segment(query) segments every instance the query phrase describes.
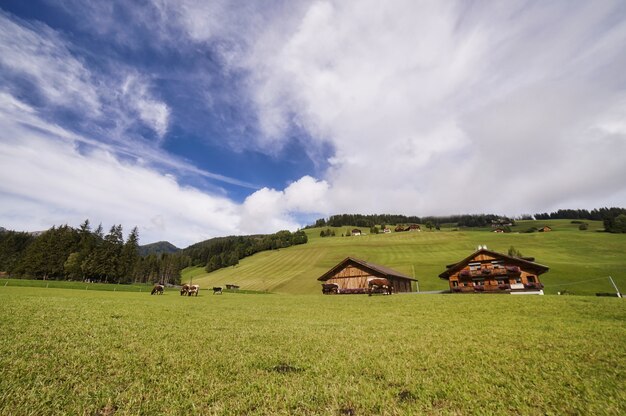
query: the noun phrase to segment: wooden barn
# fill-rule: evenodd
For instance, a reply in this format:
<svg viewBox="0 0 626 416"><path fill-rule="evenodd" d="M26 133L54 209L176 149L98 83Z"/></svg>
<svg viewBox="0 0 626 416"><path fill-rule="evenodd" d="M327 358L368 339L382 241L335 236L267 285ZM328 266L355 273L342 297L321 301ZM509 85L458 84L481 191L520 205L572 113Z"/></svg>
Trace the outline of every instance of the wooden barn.
<svg viewBox="0 0 626 416"><path fill-rule="evenodd" d="M392 282L394 293L407 292L413 292L412 283L418 280L408 276L389 268L350 257L348 257L317 279L325 284L334 284L338 286L338 293L367 293L368 287L368 278L385 278Z"/></svg>
<svg viewBox="0 0 626 416"><path fill-rule="evenodd" d="M464 293L478 293L543 294L543 286L538 276L548 271L548 267L534 262L534 258L528 257L518 258L495 252L484 248L480 249L461 261L447 266L447 270L439 275L440 278L448 280L451 292Z"/></svg>

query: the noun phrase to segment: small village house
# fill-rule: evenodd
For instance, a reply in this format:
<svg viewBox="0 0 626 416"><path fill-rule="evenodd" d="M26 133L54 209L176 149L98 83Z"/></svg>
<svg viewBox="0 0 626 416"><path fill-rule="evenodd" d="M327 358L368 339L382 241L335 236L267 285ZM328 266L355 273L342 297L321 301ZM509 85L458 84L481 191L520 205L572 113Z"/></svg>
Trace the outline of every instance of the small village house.
<svg viewBox="0 0 626 416"><path fill-rule="evenodd" d="M447 270L440 274L439 277L449 281L450 291L458 293L480 293L543 294L543 286L538 277L548 271L548 267L534 262L534 258L526 257L518 258L489 250L485 247L480 247L477 251L459 262L446 266Z"/></svg>
<svg viewBox="0 0 626 416"><path fill-rule="evenodd" d="M358 236L362 235L362 233L360 229L356 229L356 228L352 230L351 233L352 236Z"/></svg>
<svg viewBox="0 0 626 416"><path fill-rule="evenodd" d="M389 280L393 286L393 293L408 292L412 292L412 282L417 282L417 279L403 274L389 268L350 257L348 257L317 279L326 284L337 284L339 293L345 294L350 293L367 293L368 287L368 278L385 278Z"/></svg>

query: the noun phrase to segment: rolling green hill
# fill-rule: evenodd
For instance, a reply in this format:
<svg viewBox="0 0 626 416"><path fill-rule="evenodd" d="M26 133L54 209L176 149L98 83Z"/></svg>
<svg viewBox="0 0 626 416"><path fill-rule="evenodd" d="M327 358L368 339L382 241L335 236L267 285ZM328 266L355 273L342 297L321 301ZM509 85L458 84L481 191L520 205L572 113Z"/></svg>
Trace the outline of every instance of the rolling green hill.
<svg viewBox="0 0 626 416"><path fill-rule="evenodd" d="M538 221L519 221L512 229L512 233L497 234L486 228L467 230L443 227L440 231L409 232L342 237L351 227L335 227L336 237L320 237L320 228L305 229L310 243L283 249L263 252L242 260L239 265L207 274L202 268L187 268L183 273L183 281L192 280L203 288L228 284L238 284L242 289L263 290L277 293L304 294L320 292L320 284L316 279L348 255L393 268L400 272L417 277L421 291L447 289L447 282L437 277L445 269L445 265L459 261L474 251L478 245L484 245L493 250L506 253L511 245L527 256L534 256L537 262L549 266L551 271L541 277L546 293L551 294L564 290L574 294L592 295L598 292L613 292L612 287L607 277L612 276L620 289L626 292L626 235L602 233L602 222L588 221L590 229L583 231L578 230L579 224L572 224L570 220L544 220ZM552 227L552 232L523 233L530 227L541 227L545 225Z"/></svg>
<svg viewBox="0 0 626 416"><path fill-rule="evenodd" d="M165 253L169 254L178 252L180 249L167 241L161 241L157 242L139 246L138 249L140 256L146 256L152 254L160 254Z"/></svg>

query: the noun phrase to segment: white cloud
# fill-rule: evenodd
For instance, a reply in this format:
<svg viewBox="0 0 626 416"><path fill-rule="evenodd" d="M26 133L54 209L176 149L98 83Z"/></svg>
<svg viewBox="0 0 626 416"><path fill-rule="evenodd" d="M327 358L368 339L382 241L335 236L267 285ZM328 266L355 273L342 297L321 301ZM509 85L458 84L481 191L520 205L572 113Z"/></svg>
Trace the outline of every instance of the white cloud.
<svg viewBox="0 0 626 416"><path fill-rule="evenodd" d="M71 49L71 44L62 35L42 23L33 24L10 18L6 15L0 12L0 68L7 79L5 85L0 84L3 89L13 94L33 96L33 89L45 98L46 103L37 107L52 109L61 108L80 114L81 118L90 123L116 126L109 131L115 136L122 136L139 121L155 132L160 142L168 131L171 110L167 104L155 96L149 77L135 70L128 69L118 63L118 68L110 74L105 74L88 66L75 56ZM23 87L24 82L30 83L33 87Z"/></svg>
<svg viewBox="0 0 626 416"><path fill-rule="evenodd" d="M131 74L126 76L121 89L124 100L131 109L137 112L141 120L149 127L162 139L167 132L170 115L170 108L164 103L154 98L149 90L147 81L136 74Z"/></svg>
<svg viewBox="0 0 626 416"><path fill-rule="evenodd" d="M0 101L0 196L4 203L0 205L0 218L11 228L30 231L46 229L53 225L66 224L77 225L87 217L94 223L102 222L105 226L121 223L128 229L138 225L143 243L166 239L182 247L211 237L239 233L240 206L227 198L202 192L194 188L181 186L175 177L129 161L123 162L105 148L92 146L79 152L79 144L90 141L41 120L35 110L5 94L0 94Z"/></svg>
<svg viewBox="0 0 626 416"><path fill-rule="evenodd" d="M294 230L307 224L299 224L294 217L296 214L309 213L315 214L320 213L329 215L329 206L325 203L328 191L328 184L324 181L319 181L309 176L305 176L291 184L282 191L268 188L263 188L255 192L246 198L243 205L240 227L244 233L261 233L270 230Z"/></svg>
<svg viewBox="0 0 626 416"><path fill-rule="evenodd" d="M400 0L382 3L375 1L358 2L318 1L310 3L294 27L292 19L277 19L258 40L244 65L251 71L250 93L254 100L264 134L258 141L269 150L287 142L294 128L309 132L313 145L328 141L335 151L325 176L328 186L326 201L334 212L401 212L434 214L494 211L512 214L561 206L571 200L589 207L600 206L625 190L626 165L620 162L626 154L625 139L619 107L626 97L626 50L626 22L620 2L528 4L470 5L464 2L417 2Z"/></svg>
<svg viewBox="0 0 626 416"><path fill-rule="evenodd" d="M90 73L83 63L74 57L58 34L43 24L19 24L8 18L4 13L0 12L0 67L10 86L18 80L29 82L42 94L49 103L69 108L82 107L83 111L91 116L100 115L101 103Z"/></svg>

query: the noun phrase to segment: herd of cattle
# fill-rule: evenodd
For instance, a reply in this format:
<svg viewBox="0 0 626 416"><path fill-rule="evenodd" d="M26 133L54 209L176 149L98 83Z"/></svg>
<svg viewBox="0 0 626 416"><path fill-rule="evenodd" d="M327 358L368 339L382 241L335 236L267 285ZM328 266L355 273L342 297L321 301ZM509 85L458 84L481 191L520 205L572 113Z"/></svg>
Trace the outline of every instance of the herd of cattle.
<svg viewBox="0 0 626 416"><path fill-rule="evenodd" d="M370 296L375 293L379 293L391 295L393 292L393 286L391 281L385 278L368 278L368 286L365 292ZM330 294L351 293L356 289L341 289L336 283L325 283L321 285L323 294ZM200 289L200 286L196 284L193 285L183 284L180 290L180 296L197 296ZM160 284L155 284L151 292L151 296L155 294L160 295L164 294L164 285ZM222 294L222 287L213 287L213 294Z"/></svg>
<svg viewBox="0 0 626 416"><path fill-rule="evenodd" d="M200 288L200 286L196 284L193 285L183 284L180 290L180 295L183 296L188 295L186 296L191 296L195 295L197 298ZM162 295L164 292L164 285L160 284L155 284L151 292L151 295ZM213 287L213 294L222 294L222 287Z"/></svg>

